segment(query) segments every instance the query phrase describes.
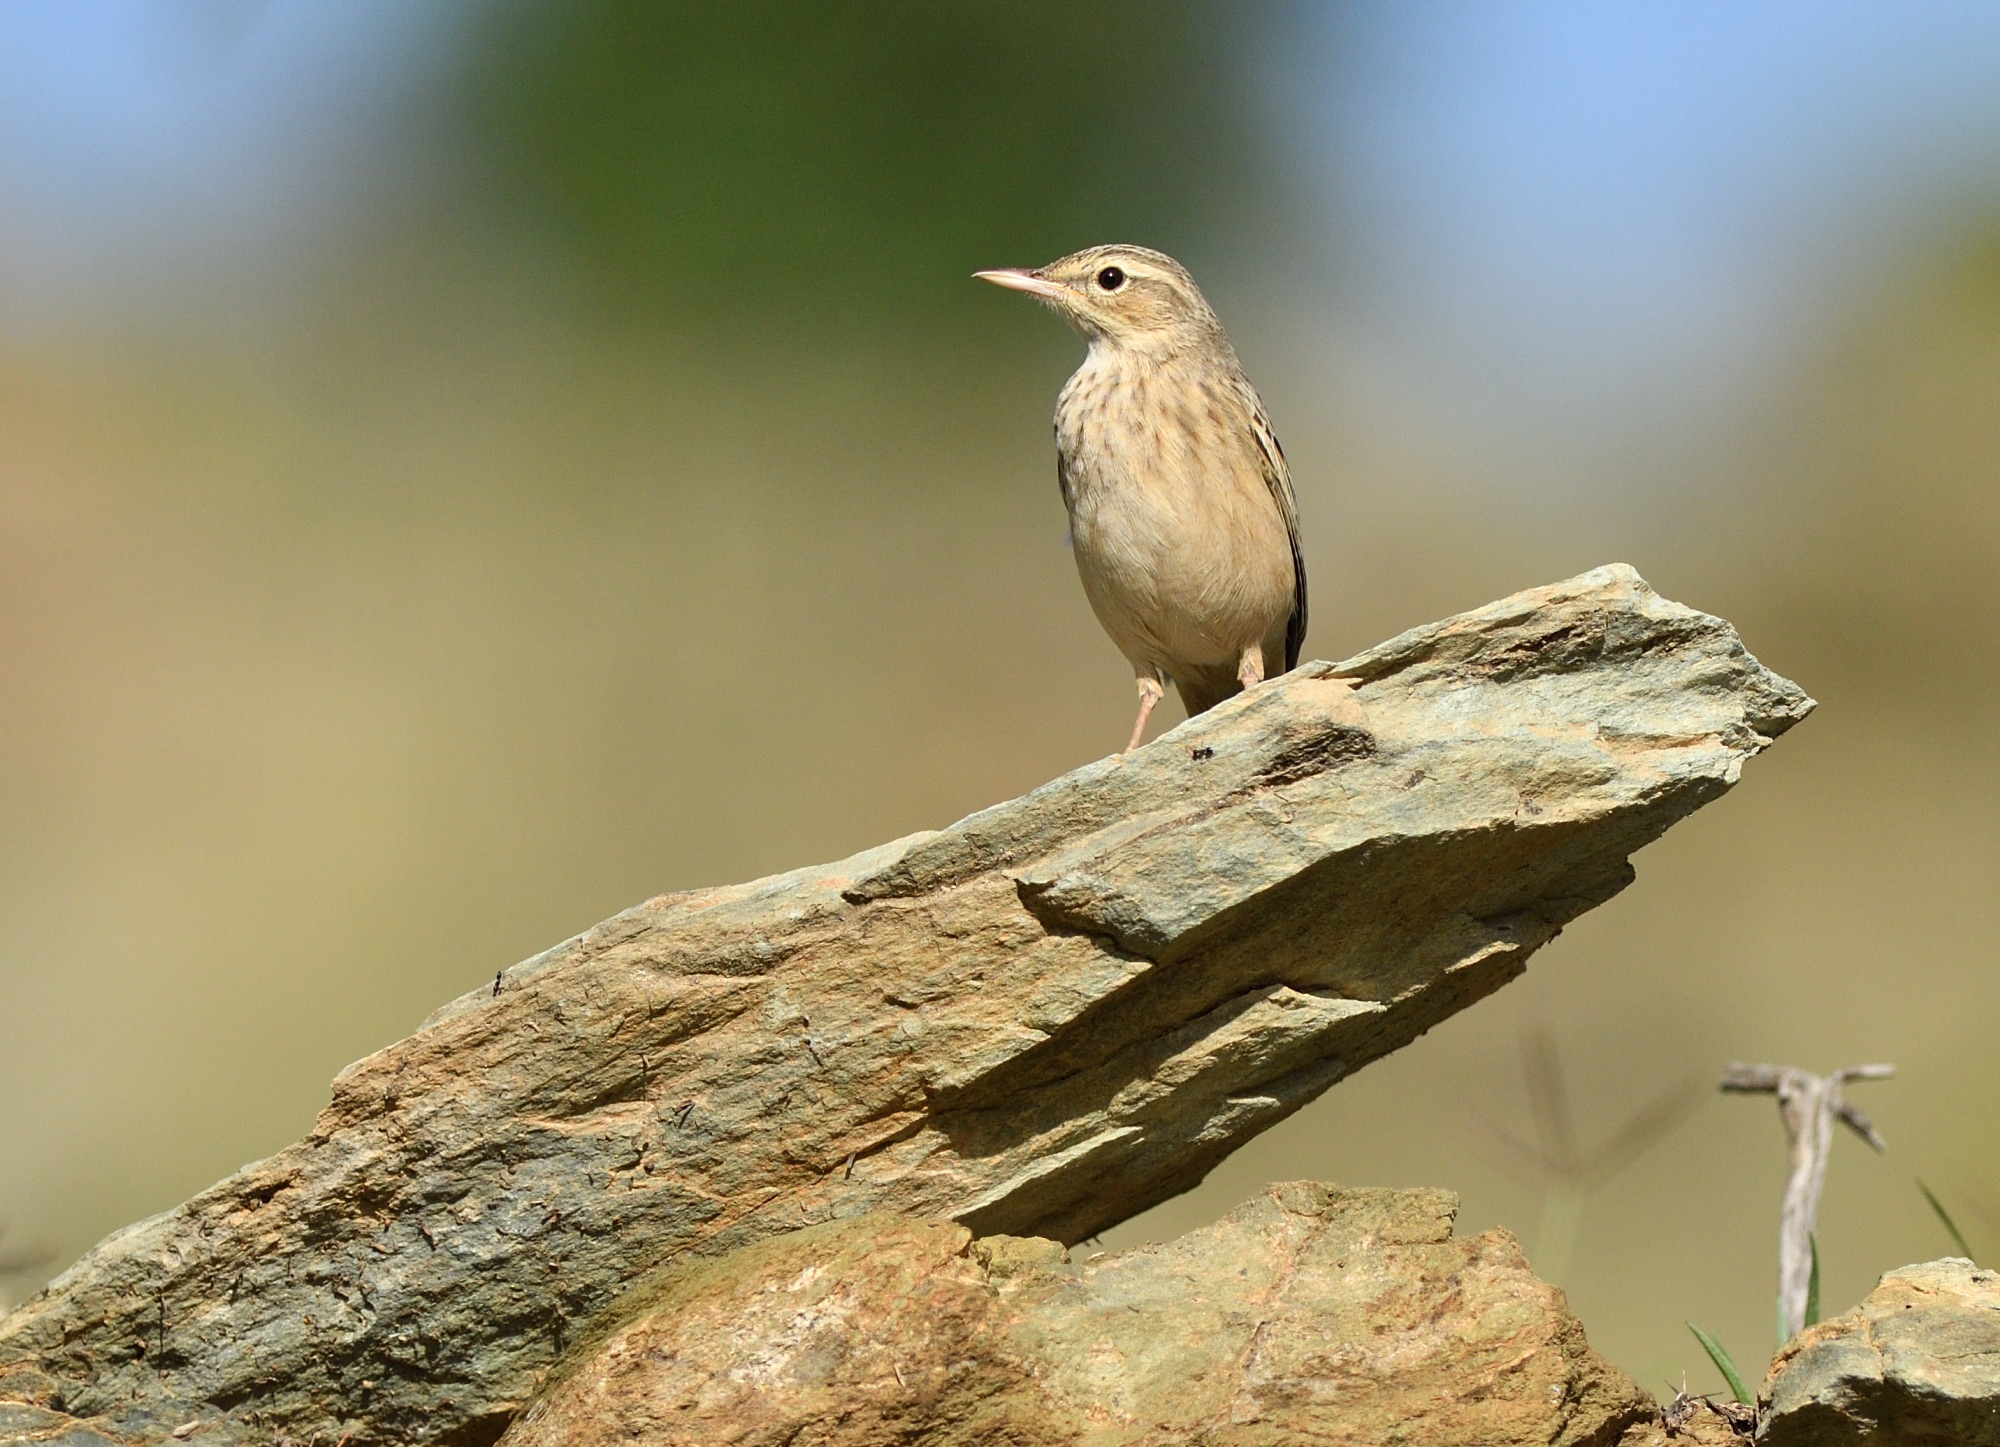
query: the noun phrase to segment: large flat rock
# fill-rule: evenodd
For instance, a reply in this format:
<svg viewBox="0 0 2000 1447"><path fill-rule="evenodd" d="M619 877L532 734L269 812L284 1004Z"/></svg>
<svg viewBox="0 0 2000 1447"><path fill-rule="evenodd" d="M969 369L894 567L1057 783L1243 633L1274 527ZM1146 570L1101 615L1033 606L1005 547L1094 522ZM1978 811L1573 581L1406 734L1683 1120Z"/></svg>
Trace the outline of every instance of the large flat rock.
<svg viewBox="0 0 2000 1447"><path fill-rule="evenodd" d="M1106 759L949 827L786 876L648 900L443 1008L413 1036L347 1068L309 1136L167 1213L116 1233L0 1325L0 1398L89 1418L136 1441L178 1417L194 1441L492 1442L610 1300L661 1264L876 1210L963 1223L969 1230L1079 1240L1196 1183L1224 1155L1335 1083L1510 980L1563 925L1631 881L1630 854L1736 782L1743 763L1812 708L1802 691L1758 665L1726 623L1661 598L1628 568L1614 565L1416 630L1339 665L1312 663L1181 726L1125 759Z"/></svg>

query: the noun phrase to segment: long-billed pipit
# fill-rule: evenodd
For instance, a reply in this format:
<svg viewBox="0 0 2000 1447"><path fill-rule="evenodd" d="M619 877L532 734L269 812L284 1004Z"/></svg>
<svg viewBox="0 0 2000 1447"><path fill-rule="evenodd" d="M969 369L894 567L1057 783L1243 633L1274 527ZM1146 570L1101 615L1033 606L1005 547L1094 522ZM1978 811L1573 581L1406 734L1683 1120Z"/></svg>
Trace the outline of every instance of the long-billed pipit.
<svg viewBox="0 0 2000 1447"><path fill-rule="evenodd" d="M1075 560L1092 610L1136 671L1140 708L1127 749L1136 748L1167 681L1175 683L1190 716L1261 682L1280 656L1287 671L1296 666L1307 622L1307 588L1288 467L1262 406L1214 312L1185 269L1162 253L1134 245L1090 247L1037 270L981 270L976 277L1038 297L1057 311L1088 341L1087 357L1059 394L1055 418L1059 488L1068 512Z"/></svg>

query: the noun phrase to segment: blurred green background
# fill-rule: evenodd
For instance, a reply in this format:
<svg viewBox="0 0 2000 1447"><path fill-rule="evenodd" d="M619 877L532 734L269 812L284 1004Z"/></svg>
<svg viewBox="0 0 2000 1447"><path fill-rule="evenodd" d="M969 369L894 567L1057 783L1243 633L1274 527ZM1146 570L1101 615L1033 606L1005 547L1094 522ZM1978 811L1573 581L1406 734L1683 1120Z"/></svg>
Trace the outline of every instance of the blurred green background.
<svg viewBox="0 0 2000 1447"><path fill-rule="evenodd" d="M18 1298L99 1238L303 1134L339 1066L400 1036L444 999L641 897L830 859L1008 797L1114 748L1130 718L1130 673L1090 617L1063 546L1047 419L1079 343L1041 311L966 278L1111 239L1147 242L1185 259L1225 317L1293 458L1314 592L1311 656L1339 658L1406 627L1614 559L1740 628L1752 649L1822 703L1733 793L1638 858L1639 883L1539 955L1525 979L1258 1139L1195 1191L1107 1235L1107 1247L1178 1233L1279 1177L1457 1188L1466 1231L1506 1224L1567 1288L1596 1345L1650 1387L1720 1384L1680 1322L1692 1316L1755 1362L1769 1343L1783 1141L1771 1102L1711 1093L1725 1059L1898 1065L1895 1082L1857 1087L1891 1152L1838 1143L1820 1229L1829 1310L1851 1305L1884 1269L1951 1249L1913 1182L1935 1186L1988 1260L2000 1256L2000 852L1993 726L2000 619L2000 11L1945 5L744 4L54 0L0 11L0 1116L0 1288ZM1641 1145L1581 1197L1508 1150L1503 1135L1588 1155L1646 1110Z"/></svg>

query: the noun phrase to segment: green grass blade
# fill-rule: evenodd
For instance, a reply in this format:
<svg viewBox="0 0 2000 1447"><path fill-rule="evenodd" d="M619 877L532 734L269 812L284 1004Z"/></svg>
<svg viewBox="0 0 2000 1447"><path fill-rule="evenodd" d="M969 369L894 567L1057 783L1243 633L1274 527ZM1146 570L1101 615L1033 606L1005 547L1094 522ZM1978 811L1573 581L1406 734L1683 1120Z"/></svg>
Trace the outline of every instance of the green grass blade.
<svg viewBox="0 0 2000 1447"><path fill-rule="evenodd" d="M1962 1233L1942 1203L1926 1184L1919 1179L1917 1183L1920 1190L1958 1248L1960 1254L1969 1260L1974 1258L1970 1247Z"/></svg>
<svg viewBox="0 0 2000 1447"><path fill-rule="evenodd" d="M1719 1341L1689 1320L1686 1324L1723 1376L1739 1403L1752 1404L1754 1399L1747 1389L1733 1360Z"/></svg>
<svg viewBox="0 0 2000 1447"><path fill-rule="evenodd" d="M1819 1254L1817 1248L1816 1233L1809 1233L1810 1267L1808 1290L1803 1325L1808 1328L1817 1325L1820 1319L1820 1291L1821 1275Z"/></svg>

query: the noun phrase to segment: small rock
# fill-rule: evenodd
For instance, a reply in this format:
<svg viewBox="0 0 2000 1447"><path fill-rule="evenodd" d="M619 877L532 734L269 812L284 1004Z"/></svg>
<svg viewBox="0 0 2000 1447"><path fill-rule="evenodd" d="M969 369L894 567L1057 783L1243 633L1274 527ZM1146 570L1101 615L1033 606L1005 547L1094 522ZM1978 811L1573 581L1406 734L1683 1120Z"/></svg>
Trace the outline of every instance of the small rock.
<svg viewBox="0 0 2000 1447"><path fill-rule="evenodd" d="M1067 1268L1071 1259L1068 1250L1059 1243L1045 1238L996 1235L979 1239L972 1244L973 1255L993 1279L1003 1279L1031 1269L1058 1270Z"/></svg>
<svg viewBox="0 0 2000 1447"><path fill-rule="evenodd" d="M1776 1357L1761 1390L1764 1447L1826 1447L1863 1442L1876 1447L2000 1447L2000 1272L1980 1270L1960 1257L1889 1271L1858 1308L1804 1331Z"/></svg>

